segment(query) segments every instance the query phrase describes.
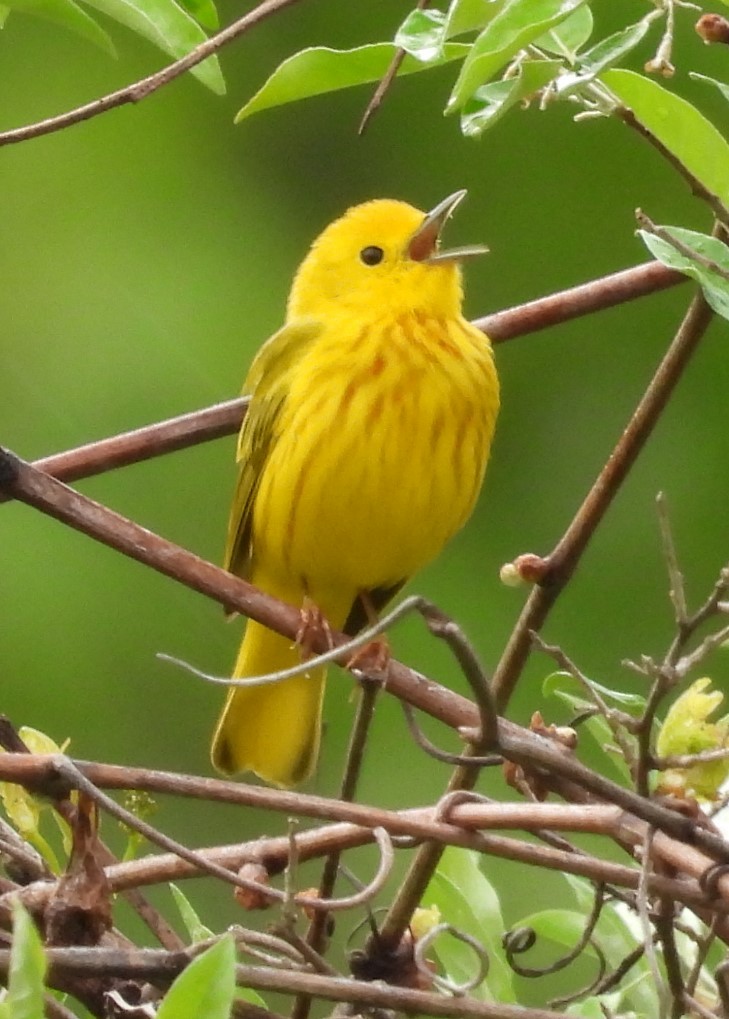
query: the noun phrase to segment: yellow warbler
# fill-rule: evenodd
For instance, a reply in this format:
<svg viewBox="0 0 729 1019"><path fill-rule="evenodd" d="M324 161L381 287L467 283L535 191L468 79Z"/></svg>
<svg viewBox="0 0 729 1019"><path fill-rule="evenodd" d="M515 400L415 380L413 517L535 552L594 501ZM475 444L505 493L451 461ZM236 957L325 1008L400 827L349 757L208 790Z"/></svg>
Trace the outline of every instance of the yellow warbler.
<svg viewBox="0 0 729 1019"><path fill-rule="evenodd" d="M486 250L480 247L439 250L440 229L466 192L460 190L426 214L401 201L376 200L352 208L320 234L295 276L284 326L266 342L254 360L242 390L252 398L238 441L239 472L229 525L225 567L290 605L314 603L333 627L355 633L367 620L367 608L380 609L413 573L434 558L470 515L484 475L499 404L498 382L488 339L463 318L460 260ZM318 757L325 669L312 667L306 674L271 685L231 688L213 740L212 762L227 774L250 769L267 781L288 788L311 775ZM252 620L248 623L233 674L238 679L284 669L300 661L300 648Z"/></svg>

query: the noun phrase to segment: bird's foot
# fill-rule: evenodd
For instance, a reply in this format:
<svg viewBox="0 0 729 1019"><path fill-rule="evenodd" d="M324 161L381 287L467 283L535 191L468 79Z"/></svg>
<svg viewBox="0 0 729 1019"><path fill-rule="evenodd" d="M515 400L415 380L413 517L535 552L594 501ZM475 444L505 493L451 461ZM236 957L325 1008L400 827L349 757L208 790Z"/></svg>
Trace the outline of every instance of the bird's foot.
<svg viewBox="0 0 729 1019"><path fill-rule="evenodd" d="M390 645L387 637L381 636L375 638L356 650L346 664L348 670L362 673L372 678L380 680L384 683L387 677L392 656Z"/></svg>
<svg viewBox="0 0 729 1019"><path fill-rule="evenodd" d="M317 648L324 645L326 650L330 650L333 646L333 640L330 626L326 618L316 603L305 595L300 611L300 621L295 641L301 652L302 661L312 657L317 653Z"/></svg>

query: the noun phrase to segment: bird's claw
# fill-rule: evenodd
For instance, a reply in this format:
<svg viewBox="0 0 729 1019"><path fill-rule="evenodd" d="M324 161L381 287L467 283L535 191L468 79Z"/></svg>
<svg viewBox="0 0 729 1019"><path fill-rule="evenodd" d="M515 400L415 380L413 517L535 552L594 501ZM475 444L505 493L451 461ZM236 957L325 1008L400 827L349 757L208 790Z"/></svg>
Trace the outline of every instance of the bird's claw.
<svg viewBox="0 0 729 1019"><path fill-rule="evenodd" d="M326 650L330 650L333 646L333 640L330 625L319 607L309 598L305 596L300 612L300 622L296 634L295 642L301 651L302 659L306 660L315 654L317 648L324 644Z"/></svg>
<svg viewBox="0 0 729 1019"><path fill-rule="evenodd" d="M392 657L389 641L384 636L374 638L356 650L346 664L348 670L358 672L383 681L386 679Z"/></svg>

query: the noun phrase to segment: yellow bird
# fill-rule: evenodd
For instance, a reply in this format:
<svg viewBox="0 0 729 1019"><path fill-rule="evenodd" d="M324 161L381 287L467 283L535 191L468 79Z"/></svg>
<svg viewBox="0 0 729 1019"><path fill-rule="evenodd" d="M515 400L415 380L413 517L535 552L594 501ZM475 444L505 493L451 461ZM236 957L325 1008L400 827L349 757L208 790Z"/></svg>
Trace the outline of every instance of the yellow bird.
<svg viewBox="0 0 729 1019"><path fill-rule="evenodd" d="M483 480L499 405L498 381L489 340L462 316L461 260L486 250L479 246L440 250L440 229L467 192L458 191L426 214L399 200L377 200L353 207L321 233L296 273L289 299L285 325L264 344L254 360L242 390L252 398L237 443L238 479L230 517L225 567L294 607L314 603L332 627L354 633L366 623L368 610L381 608L413 573L432 560L469 517ZM289 788L310 776L318 760L325 669L320 667L273 685L231 688L213 739L212 764L227 775L250 769L269 783ZM283 669L299 663L301 651L293 642L250 620L232 676L242 679Z"/></svg>

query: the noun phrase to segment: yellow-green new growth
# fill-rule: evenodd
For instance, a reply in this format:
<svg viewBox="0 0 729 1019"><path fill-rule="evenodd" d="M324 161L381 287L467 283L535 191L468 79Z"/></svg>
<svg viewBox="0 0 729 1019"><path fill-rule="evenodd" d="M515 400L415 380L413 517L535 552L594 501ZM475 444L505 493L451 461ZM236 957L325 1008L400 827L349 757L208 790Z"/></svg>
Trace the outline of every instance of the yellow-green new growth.
<svg viewBox="0 0 729 1019"><path fill-rule="evenodd" d="M718 709L724 698L724 694L717 690L707 691L712 679L705 677L695 681L672 705L659 732L656 744L656 754L662 758L697 754L729 748L729 715L710 722L709 717ZM683 798L692 797L702 800L715 800L720 787L729 777L729 757L717 760L696 763L684 768L668 768L661 775L658 791Z"/></svg>

